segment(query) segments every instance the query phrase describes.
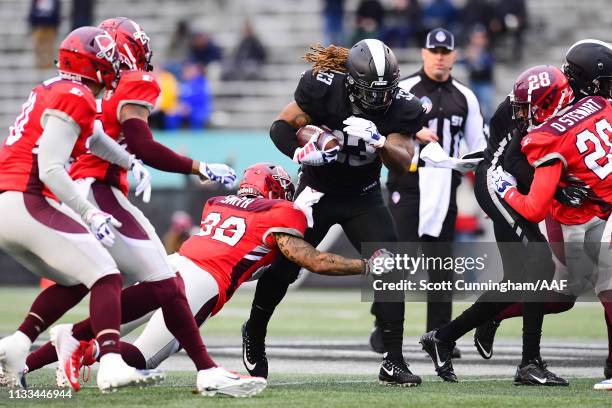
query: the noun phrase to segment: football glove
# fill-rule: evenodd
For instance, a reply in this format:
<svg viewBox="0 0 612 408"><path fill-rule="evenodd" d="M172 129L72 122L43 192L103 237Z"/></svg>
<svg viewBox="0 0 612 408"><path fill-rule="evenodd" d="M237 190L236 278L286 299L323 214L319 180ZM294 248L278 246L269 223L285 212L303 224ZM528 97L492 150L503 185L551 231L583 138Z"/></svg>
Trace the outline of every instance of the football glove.
<svg viewBox="0 0 612 408"><path fill-rule="evenodd" d="M215 182L223 184L226 188L230 188L234 185L236 178L236 174L234 169L222 163L207 163L201 162L199 168L199 176L202 183L203 183L209 180Z"/></svg>
<svg viewBox="0 0 612 408"><path fill-rule="evenodd" d="M109 247L113 246L115 238L114 233L110 230L110 225L119 228L123 225L111 215L98 209L90 209L83 218L86 224L88 224L91 232L104 246Z"/></svg>
<svg viewBox="0 0 612 408"><path fill-rule="evenodd" d="M133 155L130 158L130 169L133 175L136 182L135 195L138 196L142 193L142 199L144 203L149 203L151 195L152 190L151 183L151 176L150 172L146 169L142 161L138 159Z"/></svg>
<svg viewBox="0 0 612 408"><path fill-rule="evenodd" d="M348 125L342 130L346 133L363 140L369 145L377 149L379 149L383 147L386 141L386 137L379 134L376 125L371 121L353 116L352 116L344 120L343 124Z"/></svg>
<svg viewBox="0 0 612 408"><path fill-rule="evenodd" d="M380 276L389 273L394 270L395 264L393 260L394 256L391 252L383 248L375 251L368 260L364 259L364 271L366 275L371 275Z"/></svg>
<svg viewBox="0 0 612 408"><path fill-rule="evenodd" d="M312 136L306 145L295 150L293 158L293 161L299 164L314 166L321 166L333 162L337 160L337 155L340 149L340 145L327 150L321 151L317 146L317 142L319 135L318 133Z"/></svg>
<svg viewBox="0 0 612 408"><path fill-rule="evenodd" d="M590 191L590 187L585 184L573 184L563 187L558 187L555 195L555 199L561 204L577 208L582 206L583 202L588 199Z"/></svg>
<svg viewBox="0 0 612 408"><path fill-rule="evenodd" d="M496 167L492 173L492 179L490 179L491 186L495 189L496 193L503 198L513 189L516 189L516 178L507 172L501 167Z"/></svg>

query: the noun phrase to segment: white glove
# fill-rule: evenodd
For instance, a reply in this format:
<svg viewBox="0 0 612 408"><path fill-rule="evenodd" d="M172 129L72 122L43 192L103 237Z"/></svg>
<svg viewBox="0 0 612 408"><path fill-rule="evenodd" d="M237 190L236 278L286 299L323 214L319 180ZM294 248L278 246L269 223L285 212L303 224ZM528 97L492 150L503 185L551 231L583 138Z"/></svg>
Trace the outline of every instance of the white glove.
<svg viewBox="0 0 612 408"><path fill-rule="evenodd" d="M352 116L344 120L343 124L348 125L342 130L346 133L363 140L369 145L377 149L379 149L383 147L386 141L386 137L379 134L376 125L371 121L353 116Z"/></svg>
<svg viewBox="0 0 612 408"><path fill-rule="evenodd" d="M151 175L149 171L145 168L143 162L132 155L130 159L130 169L132 173L137 184L135 190L135 195L138 196L143 193L142 199L144 203L149 203L151 195L152 190L151 183Z"/></svg>
<svg viewBox="0 0 612 408"><path fill-rule="evenodd" d="M492 179L489 179L490 187L494 188L497 194L503 198L507 195L509 191L516 188L516 181L515 177L505 171L502 167L498 166L493 170L492 175Z"/></svg>
<svg viewBox="0 0 612 408"><path fill-rule="evenodd" d="M370 258L366 260L364 258L365 274L367 275L371 274L377 276L389 273L395 269L394 254L387 250L383 248L376 251L372 254Z"/></svg>
<svg viewBox="0 0 612 408"><path fill-rule="evenodd" d="M225 164L221 163L207 163L201 162L199 168L199 176L202 183L206 182L208 180L220 183L224 185L225 187L230 188L233 186L236 179L236 174L233 168Z"/></svg>
<svg viewBox="0 0 612 408"><path fill-rule="evenodd" d="M86 224L88 224L91 232L103 245L110 247L114 245L115 236L111 230L109 224L117 228L119 228L123 225L111 215L98 209L90 209L83 218Z"/></svg>
<svg viewBox="0 0 612 408"><path fill-rule="evenodd" d="M324 151L320 151L317 146L317 142L319 135L318 133L312 136L308 143L294 152L293 161L299 164L303 164L313 166L319 166L336 161L340 147L338 146Z"/></svg>

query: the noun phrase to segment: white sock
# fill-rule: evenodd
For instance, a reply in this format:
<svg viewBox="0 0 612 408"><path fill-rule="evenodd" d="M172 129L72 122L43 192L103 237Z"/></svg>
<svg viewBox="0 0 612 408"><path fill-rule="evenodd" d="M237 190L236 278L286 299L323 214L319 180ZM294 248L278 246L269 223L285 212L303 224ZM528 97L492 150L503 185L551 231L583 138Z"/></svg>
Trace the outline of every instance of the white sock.
<svg viewBox="0 0 612 408"><path fill-rule="evenodd" d="M120 354L116 353L108 353L106 354L100 358L100 364L122 364L122 365L126 364L123 360Z"/></svg>
<svg viewBox="0 0 612 408"><path fill-rule="evenodd" d="M24 345L29 350L32 344L32 342L29 337L22 332L18 330L13 334L13 338L17 341Z"/></svg>

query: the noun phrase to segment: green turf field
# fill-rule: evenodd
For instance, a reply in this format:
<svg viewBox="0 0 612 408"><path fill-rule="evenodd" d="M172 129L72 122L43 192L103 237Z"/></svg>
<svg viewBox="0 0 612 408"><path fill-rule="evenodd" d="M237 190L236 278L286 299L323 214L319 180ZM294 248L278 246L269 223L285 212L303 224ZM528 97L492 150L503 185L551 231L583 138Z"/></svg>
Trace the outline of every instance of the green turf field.
<svg viewBox="0 0 612 408"><path fill-rule="evenodd" d="M359 290L304 290L290 291L271 321L269 328L269 335L275 337L324 338L335 338L360 337L369 332L373 319L369 312L370 304L361 302ZM602 306L597 303L582 303L564 314L547 316L544 323L544 333L547 338L574 339L604 339L606 335ZM247 319L252 298L252 292L248 290L239 290L221 312L207 323L203 331L208 336L239 336L241 324ZM0 333L7 333L13 331L26 314L29 306L38 292L37 288L0 287ZM405 331L406 336L420 336L425 330L425 305L421 303L406 303ZM516 318L505 321L498 331L500 337L520 337L522 324L521 319ZM87 298L64 317L61 322L74 322L87 316ZM469 304L458 304L454 309L455 315L461 312Z"/></svg>
<svg viewBox="0 0 612 408"><path fill-rule="evenodd" d="M591 390L592 380L585 379L573 380L571 386L563 388L515 387L506 380L487 380L471 379L462 383L448 384L433 378L425 378L421 387L409 388L384 387L364 376L321 376L285 375L277 377L261 395L248 399L235 399L227 397L204 397L192 394L193 374L169 372L164 384L144 389L124 389L112 394L101 395L96 388L88 387L73 395L71 399L10 400L7 389L0 389L0 405L5 403L21 407L49 406L124 407L141 407L162 406L166 408L202 406L209 407L259 407L263 408L334 407L412 407L452 407L456 408L493 407L611 407L612 393ZM31 381L49 381L51 374L50 370L30 376Z"/></svg>

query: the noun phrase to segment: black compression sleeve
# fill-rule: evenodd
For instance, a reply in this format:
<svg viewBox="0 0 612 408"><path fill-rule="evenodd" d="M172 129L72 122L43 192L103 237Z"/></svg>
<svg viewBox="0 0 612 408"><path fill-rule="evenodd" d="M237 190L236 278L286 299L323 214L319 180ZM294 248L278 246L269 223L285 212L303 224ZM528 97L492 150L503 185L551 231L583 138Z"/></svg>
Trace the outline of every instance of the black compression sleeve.
<svg viewBox="0 0 612 408"><path fill-rule="evenodd" d="M534 175L534 168L531 166L522 152L520 143L522 138L515 132L513 132L512 138L504 155L503 169L515 176L519 185L527 191L529 191Z"/></svg>
<svg viewBox="0 0 612 408"><path fill-rule="evenodd" d="M270 137L277 148L285 155L292 159L296 149L300 147L297 142L296 131L289 123L283 120L277 120L271 125L270 132Z"/></svg>

